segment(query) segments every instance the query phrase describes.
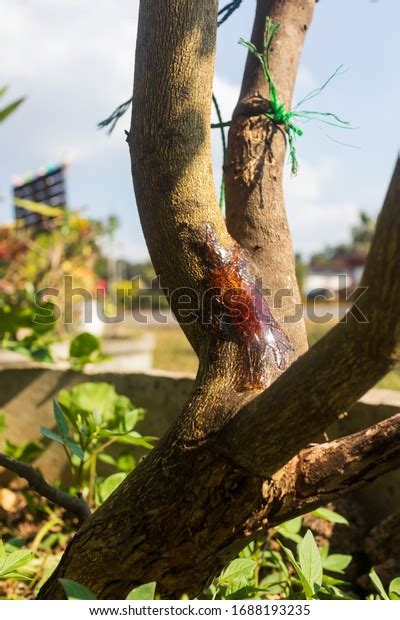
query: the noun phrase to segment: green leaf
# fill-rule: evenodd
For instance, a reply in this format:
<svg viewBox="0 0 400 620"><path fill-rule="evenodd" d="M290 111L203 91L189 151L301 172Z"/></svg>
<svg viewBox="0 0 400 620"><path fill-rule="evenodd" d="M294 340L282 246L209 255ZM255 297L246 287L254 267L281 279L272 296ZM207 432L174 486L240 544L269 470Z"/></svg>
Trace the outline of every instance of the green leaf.
<svg viewBox="0 0 400 620"><path fill-rule="evenodd" d="M289 560L292 565L295 569L303 587L304 592L306 596L307 600L309 600L313 598L314 593L313 589L310 585L299 564L296 560L291 550L287 548L279 541L278 541L281 547L285 553Z"/></svg>
<svg viewBox="0 0 400 620"><path fill-rule="evenodd" d="M123 472L119 472L109 476L99 483L98 488L99 493L101 501L104 502L115 490L122 482L126 477L127 474Z"/></svg>
<svg viewBox="0 0 400 620"><path fill-rule="evenodd" d="M236 582L234 582L227 587L225 591L225 600L243 600L253 598L251 599L257 598L256 594L264 591L260 589L247 584L248 583L244 580Z"/></svg>
<svg viewBox="0 0 400 620"><path fill-rule="evenodd" d="M298 549L300 566L303 573L314 593L317 592L322 583L322 578L323 574L321 557L312 532L308 530L299 545Z"/></svg>
<svg viewBox="0 0 400 620"><path fill-rule="evenodd" d="M232 582L237 580L243 578L247 580L252 578L254 574L256 566L256 562L254 560L245 558L239 558L232 561L221 573L218 579L219 585L228 585Z"/></svg>
<svg viewBox="0 0 400 620"><path fill-rule="evenodd" d="M0 110L0 122L1 122L5 121L7 117L13 113L22 103L25 99L24 97L23 97L16 100L4 108Z"/></svg>
<svg viewBox="0 0 400 620"><path fill-rule="evenodd" d="M295 534L299 533L300 530L302 525L302 517L300 516L292 519L283 523L281 527L284 526L285 530L287 530L292 533Z"/></svg>
<svg viewBox="0 0 400 620"><path fill-rule="evenodd" d="M96 351L100 351L101 347L101 343L99 338L88 332L83 332L75 337L71 342L69 352L71 358L77 358L90 357L90 355Z"/></svg>
<svg viewBox="0 0 400 620"><path fill-rule="evenodd" d="M5 417L5 412L4 410L0 410L0 433L2 433L4 432L6 428Z"/></svg>
<svg viewBox="0 0 400 620"><path fill-rule="evenodd" d="M56 433L47 428L43 426L40 427L40 432L46 437L54 441L63 445L64 445L64 441L62 437Z"/></svg>
<svg viewBox="0 0 400 620"><path fill-rule="evenodd" d="M76 442L71 439L68 438L64 440L65 445L69 448L72 453L75 454L82 462L84 459L84 452L82 449Z"/></svg>
<svg viewBox="0 0 400 620"><path fill-rule="evenodd" d="M97 600L94 594L90 592L90 590L74 581L60 577L59 581L61 584L68 599L69 600Z"/></svg>
<svg viewBox="0 0 400 620"><path fill-rule="evenodd" d="M373 584L380 595L384 600L390 600L379 577L374 569L375 568L372 568L369 574L369 576Z"/></svg>
<svg viewBox="0 0 400 620"><path fill-rule="evenodd" d="M323 582L325 585L332 586L349 586L350 584L342 579L338 579L329 575L324 575L323 578Z"/></svg>
<svg viewBox="0 0 400 620"><path fill-rule="evenodd" d="M390 582L389 587L389 598L392 600L400 600L400 577L397 577Z"/></svg>
<svg viewBox="0 0 400 620"><path fill-rule="evenodd" d="M124 452L118 456L117 463L117 467L122 471L128 473L134 469L136 465L136 460L134 456L130 453L128 452Z"/></svg>
<svg viewBox="0 0 400 620"><path fill-rule="evenodd" d="M45 427L41 426L40 431L44 436L52 440L65 446L82 461L84 460L84 453L82 449L76 442L69 438L64 438L56 433Z"/></svg>
<svg viewBox="0 0 400 620"><path fill-rule="evenodd" d="M112 465L116 467L118 467L117 461L110 455L105 453L100 453L98 456L98 460L107 464Z"/></svg>
<svg viewBox="0 0 400 620"><path fill-rule="evenodd" d="M311 512L310 514L317 518L325 520L334 523L340 524L349 525L348 520L343 516L327 508L321 507Z"/></svg>
<svg viewBox="0 0 400 620"><path fill-rule="evenodd" d="M139 419L139 416L140 410L136 409L132 409L125 414L123 422L124 422L124 430L128 432L132 432L137 423Z"/></svg>
<svg viewBox="0 0 400 620"><path fill-rule="evenodd" d="M329 553L330 545L329 543L326 543L324 546L319 549L319 552L322 560L324 563L324 560L328 557Z"/></svg>
<svg viewBox="0 0 400 620"><path fill-rule="evenodd" d="M333 554L326 557L327 558L322 558L322 566L324 570L326 570L338 573L343 573L344 571L350 563L352 559L352 555L337 554Z"/></svg>
<svg viewBox="0 0 400 620"><path fill-rule="evenodd" d="M57 401L53 399L53 412L57 427L63 439L67 438L69 434L69 429L63 411Z"/></svg>
<svg viewBox="0 0 400 620"><path fill-rule="evenodd" d="M9 539L4 547L7 550L11 552L12 551L16 551L14 550L19 549L27 543L27 539L22 537L14 537L10 539Z"/></svg>
<svg viewBox="0 0 400 620"><path fill-rule="evenodd" d="M131 590L126 599L127 600L154 600L154 598L156 587L156 582L150 582L139 586Z"/></svg>
<svg viewBox="0 0 400 620"><path fill-rule="evenodd" d="M135 432L124 435L115 434L111 431L109 436L113 436L117 438L116 440L118 444L126 445L133 445L142 447L148 449L154 448L151 442L156 440L156 437L143 437L139 435L139 434Z"/></svg>
<svg viewBox="0 0 400 620"><path fill-rule="evenodd" d="M30 551L26 550L17 550L10 553L6 553L0 556L0 578L4 579L4 578L8 577L18 569L24 566L32 559L33 555Z"/></svg>
<svg viewBox="0 0 400 620"><path fill-rule="evenodd" d="M289 521L285 522L278 526L277 532L286 538L295 542L298 543L300 542L302 538L299 534L302 524L302 517L300 516Z"/></svg>
<svg viewBox="0 0 400 620"><path fill-rule="evenodd" d="M71 415L86 414L93 413L97 418L97 424L112 422L115 418L115 408L118 396L113 385L103 382L96 383L92 382L84 382L74 387L70 390L61 390L58 399L62 407L68 409ZM132 409L132 403L128 400L130 409Z"/></svg>

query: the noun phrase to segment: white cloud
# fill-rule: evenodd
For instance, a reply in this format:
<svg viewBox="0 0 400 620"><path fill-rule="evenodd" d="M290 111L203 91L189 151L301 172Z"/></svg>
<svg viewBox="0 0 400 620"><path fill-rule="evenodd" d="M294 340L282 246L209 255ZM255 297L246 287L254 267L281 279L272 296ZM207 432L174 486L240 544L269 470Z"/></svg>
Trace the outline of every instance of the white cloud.
<svg viewBox="0 0 400 620"><path fill-rule="evenodd" d="M214 95L216 96L224 121L228 120L232 117L233 110L238 100L240 89L240 85L229 82L219 75L215 75L214 79L213 88ZM213 110L213 119L217 122L214 109Z"/></svg>
<svg viewBox="0 0 400 620"><path fill-rule="evenodd" d="M72 161L71 170L68 174L67 185L70 207L88 205L88 213L95 217L104 217L113 212L120 216L122 224L120 233L122 243L134 257L146 255L145 245L139 229L133 196L128 151L123 132L129 125L129 112L120 123L111 137L96 128L96 124L130 96L132 88L134 53L139 0L98 0L94 3L87 0L0 0L0 12L4 17L0 22L0 84L11 84L7 102L21 95L27 95L26 102L1 126L2 164L0 171L0 194L5 197L12 176L35 170L44 165L57 163L67 155ZM0 221L7 221L13 216L9 198L0 208Z"/></svg>
<svg viewBox="0 0 400 620"><path fill-rule="evenodd" d="M325 189L328 180L333 177L338 166L335 161L328 159L323 159L316 164L312 165L307 161L301 160L298 175L292 178L288 172L285 176L285 190L288 216L293 238L295 250L300 252L307 256L320 250L327 245L333 245L347 241L349 230L358 220L359 206L345 199L334 202L330 200Z"/></svg>
<svg viewBox="0 0 400 620"><path fill-rule="evenodd" d="M91 3L74 0L16 0L12 3L0 0L0 8L7 17L0 21L1 81L12 84L12 93L28 95L26 103L2 130L22 147L14 158L15 165L40 165L67 152L76 162L99 156L105 145L103 136L95 130L96 123L129 96L131 90L134 48L138 2L125 0L116 4L108 0L97 0L95 11ZM114 146L120 143L119 136L108 141ZM106 17L110 12L114 12L107 22Z"/></svg>

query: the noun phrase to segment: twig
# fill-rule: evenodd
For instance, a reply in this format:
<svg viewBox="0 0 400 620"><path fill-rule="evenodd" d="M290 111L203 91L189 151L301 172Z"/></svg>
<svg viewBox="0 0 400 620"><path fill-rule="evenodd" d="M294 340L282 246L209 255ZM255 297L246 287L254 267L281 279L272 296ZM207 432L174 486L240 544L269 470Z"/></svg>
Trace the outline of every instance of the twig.
<svg viewBox="0 0 400 620"><path fill-rule="evenodd" d="M400 467L400 413L362 431L330 442L304 449L297 455L272 479L280 500L280 509L273 518L279 522L308 511L320 505L367 484L385 473Z"/></svg>
<svg viewBox="0 0 400 620"><path fill-rule="evenodd" d="M80 524L84 523L90 516L91 512L84 499L80 496L72 496L50 485L36 469L30 465L11 458L0 452L0 465L6 469L15 473L21 478L25 479L28 483L30 488L49 500L55 504L60 506L76 515Z"/></svg>

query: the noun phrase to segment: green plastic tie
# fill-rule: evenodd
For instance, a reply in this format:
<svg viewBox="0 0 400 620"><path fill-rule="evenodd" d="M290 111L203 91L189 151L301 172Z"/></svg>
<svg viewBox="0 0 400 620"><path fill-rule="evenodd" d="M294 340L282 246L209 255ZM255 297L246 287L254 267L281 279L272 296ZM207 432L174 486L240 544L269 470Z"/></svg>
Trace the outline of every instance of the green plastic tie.
<svg viewBox="0 0 400 620"><path fill-rule="evenodd" d="M278 93L277 87L272 77L269 65L269 54L272 42L276 35L280 27L279 23L273 23L271 19L267 16L264 33L263 42L263 49L260 53L253 43L240 38L239 43L247 48L257 59L261 66L265 80L269 83L269 96L270 112L262 114L263 116L282 128L286 134L289 148L289 157L292 175L296 175L298 170L298 163L296 147L296 136L303 136L303 130L295 123L295 119L310 120L319 120L326 124L342 128L351 129L348 122L341 119L335 114L328 112L309 111L305 110L299 110L299 106L315 97L326 88L333 78L342 73L343 65L340 65L330 77L318 88L311 91L291 110L286 110L284 103L280 101Z"/></svg>

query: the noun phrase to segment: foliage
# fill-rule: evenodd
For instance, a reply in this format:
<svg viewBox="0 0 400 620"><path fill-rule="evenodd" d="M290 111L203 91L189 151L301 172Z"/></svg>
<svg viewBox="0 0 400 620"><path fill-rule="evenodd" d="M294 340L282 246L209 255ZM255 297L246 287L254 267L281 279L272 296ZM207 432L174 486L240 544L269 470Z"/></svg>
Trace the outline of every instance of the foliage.
<svg viewBox="0 0 400 620"><path fill-rule="evenodd" d="M40 456L43 452L45 447L43 443L39 441L35 440L28 442L20 444L16 444L6 439L2 448L3 453L12 458L21 461L25 463L31 463Z"/></svg>
<svg viewBox="0 0 400 620"><path fill-rule="evenodd" d="M389 583L388 594L386 591L381 581L373 567L368 575L379 594L381 599L386 600L400 600L400 576L394 579Z"/></svg>
<svg viewBox="0 0 400 620"><path fill-rule="evenodd" d="M375 229L376 221L375 219L371 217L365 212L361 211L359 215L360 220L358 225L354 226L352 229L352 247L362 247L366 245L367 249L372 241Z"/></svg>
<svg viewBox="0 0 400 620"><path fill-rule="evenodd" d="M22 103L25 99L25 97L21 97L9 104L4 107L0 107L0 123L4 122ZM0 87L0 99L6 94L8 90L8 86Z"/></svg>
<svg viewBox="0 0 400 620"><path fill-rule="evenodd" d="M81 370L87 363L97 363L109 359L101 353L101 342L98 337L88 332L84 332L74 337L70 344L69 353L71 364L71 368L74 370Z"/></svg>
<svg viewBox="0 0 400 620"><path fill-rule="evenodd" d="M111 494L136 464L134 455L122 453L116 458L105 452L113 443L151 449L154 438L143 436L135 430L136 424L144 418L144 410L134 406L128 397L117 394L114 387L106 383L95 383L85 382L69 390L62 390L59 395L59 400L54 402L54 415L57 431L41 427L42 435L62 445L66 453L73 478L75 490L82 492L90 504L94 503L99 504ZM120 471L104 479L97 475L98 460L113 466Z"/></svg>
<svg viewBox="0 0 400 620"><path fill-rule="evenodd" d="M59 579L60 582L64 590L66 595L69 600L96 600L96 598L88 589L74 581L67 579Z"/></svg>
<svg viewBox="0 0 400 620"><path fill-rule="evenodd" d="M314 254L311 258L311 264L327 262L341 258L349 254L353 254L363 256L367 255L374 233L376 224L376 220L363 211L359 212L359 223L352 228L350 241L346 243L342 243L335 246L326 246L321 252Z"/></svg>
<svg viewBox="0 0 400 620"><path fill-rule="evenodd" d="M302 517L298 517L277 527L274 537L269 546L262 542L253 542L241 552L240 557L229 564L215 581L206 593L207 598L230 599L263 598L307 599L344 599L349 597L344 592L349 585L338 576L342 575L352 559L349 555L329 554L329 543L319 550L311 530L307 530L303 537L300 533L302 526ZM348 522L342 516L324 508L323 518L343 524ZM296 552L281 542L282 537L295 545ZM273 550L275 539L279 546Z"/></svg>
<svg viewBox="0 0 400 620"><path fill-rule="evenodd" d="M52 362L50 347L56 335L63 334L80 324L83 304L91 300L90 295L96 292L97 277L94 264L102 255L100 247L102 239L113 234L117 223L113 216L105 222L84 218L77 212L64 210L62 216L53 219L49 230L37 230L7 226L0 227L0 336L3 340L2 346L29 356L38 361ZM53 303L41 299L45 296L55 298ZM20 337L19 331L29 330Z"/></svg>
<svg viewBox="0 0 400 620"><path fill-rule="evenodd" d="M20 571L29 563L32 558L32 553L28 550L21 550L10 544L6 545L5 546L0 537L0 580L9 579L15 579L24 580L29 579L29 575L26 574L26 571Z"/></svg>
<svg viewBox="0 0 400 620"><path fill-rule="evenodd" d="M32 289L28 288L25 295L18 295L18 305L8 301L7 296L3 296L0 305L0 342L2 348L24 355L37 362L54 363L51 347L58 338L56 333L57 309L51 301L39 301L34 298ZM69 361L73 370L81 370L87 363L98 363L108 358L101 353L101 340L88 332L82 332L72 339L69 350Z"/></svg>
<svg viewBox="0 0 400 620"><path fill-rule="evenodd" d="M95 282L95 275L93 269L93 262L99 254L99 242L103 234L102 223L84 218L78 213L65 210L63 216L52 223L52 230L35 231L29 228L3 227L0 231L0 262L1 290L14 298L29 285L36 291L44 287L49 287L62 290L64 276L74 274L74 286L84 287L89 291L93 289ZM60 301L60 294L56 300Z"/></svg>
<svg viewBox="0 0 400 620"><path fill-rule="evenodd" d="M54 304L45 301L35 302L32 287L28 286L14 300L7 294L2 295L0 306L0 331L1 347L27 356L36 361L43 362L53 362L50 347L54 339L55 319ZM40 320L36 319L40 315Z"/></svg>

